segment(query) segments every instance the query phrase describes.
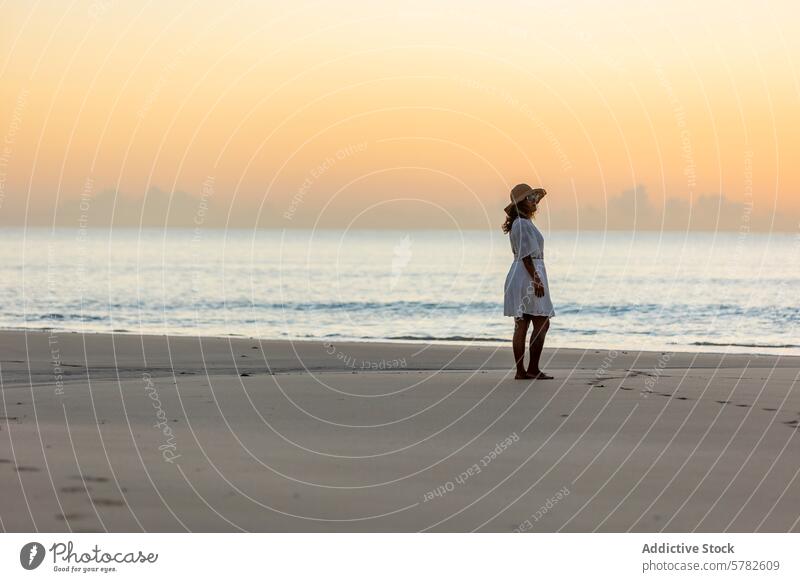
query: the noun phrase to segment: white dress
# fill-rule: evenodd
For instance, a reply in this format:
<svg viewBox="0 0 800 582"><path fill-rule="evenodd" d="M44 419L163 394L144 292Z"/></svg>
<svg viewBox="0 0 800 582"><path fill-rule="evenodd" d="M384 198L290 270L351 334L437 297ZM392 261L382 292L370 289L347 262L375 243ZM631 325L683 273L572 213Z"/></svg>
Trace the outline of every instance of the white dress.
<svg viewBox="0 0 800 582"><path fill-rule="evenodd" d="M508 273L505 284L504 315L520 318L525 314L540 316L553 317L555 313L551 299L543 253L544 243L544 237L531 220L520 217L514 221L509 237L514 258L512 265ZM528 256L532 257L534 267L540 278L545 290L544 296L537 297L534 290L533 280L523 264L522 259Z"/></svg>

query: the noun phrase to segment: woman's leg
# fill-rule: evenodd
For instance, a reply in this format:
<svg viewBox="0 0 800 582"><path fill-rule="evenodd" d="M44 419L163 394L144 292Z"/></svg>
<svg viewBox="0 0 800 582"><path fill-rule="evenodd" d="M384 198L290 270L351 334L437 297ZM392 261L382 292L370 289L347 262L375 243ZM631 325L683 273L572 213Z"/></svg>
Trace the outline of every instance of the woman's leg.
<svg viewBox="0 0 800 582"><path fill-rule="evenodd" d="M542 379L551 379L552 377L542 372L539 367L540 359L545 341L546 334L549 329L549 317L537 316L532 318L533 324L533 330L530 342L530 359L527 371L527 375Z"/></svg>
<svg viewBox="0 0 800 582"><path fill-rule="evenodd" d="M527 333L530 321L526 316L522 318L514 318L515 325L512 345L516 366L516 379L528 379L530 378L525 369L524 364L525 346Z"/></svg>

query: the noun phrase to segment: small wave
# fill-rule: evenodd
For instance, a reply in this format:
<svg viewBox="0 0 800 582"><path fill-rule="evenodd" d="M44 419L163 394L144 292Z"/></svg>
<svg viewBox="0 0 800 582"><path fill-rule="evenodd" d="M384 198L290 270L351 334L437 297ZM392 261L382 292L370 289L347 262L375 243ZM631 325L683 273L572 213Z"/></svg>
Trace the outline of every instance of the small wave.
<svg viewBox="0 0 800 582"><path fill-rule="evenodd" d="M780 344L758 343L744 343L726 342L722 343L718 342L709 342L699 341L697 342L693 342L689 345L702 346L727 347L737 347L760 348L800 348L800 345L796 344Z"/></svg>
<svg viewBox="0 0 800 582"><path fill-rule="evenodd" d="M72 314L50 313L39 315L38 319L48 321L48 320L59 321L80 321L84 322L103 321L107 318L104 317L85 314Z"/></svg>
<svg viewBox="0 0 800 582"><path fill-rule="evenodd" d="M296 302L259 302L246 300L178 302L157 303L150 305L145 303L117 304L109 306L115 310L121 309L144 310L155 308L161 311L190 310L222 310L233 311L240 310L257 311L272 310L305 312L312 311L360 311L365 310L403 312L436 311L476 311L498 311L502 309L502 303L485 301L464 302L446 301L439 302L429 301L353 301L300 303Z"/></svg>
<svg viewBox="0 0 800 582"><path fill-rule="evenodd" d="M386 339L393 340L422 341L447 341L470 342L502 342L506 343L512 341L507 338L472 336L461 336L457 335L449 336L433 336L427 335L423 336L417 335L404 335L402 336L391 336Z"/></svg>

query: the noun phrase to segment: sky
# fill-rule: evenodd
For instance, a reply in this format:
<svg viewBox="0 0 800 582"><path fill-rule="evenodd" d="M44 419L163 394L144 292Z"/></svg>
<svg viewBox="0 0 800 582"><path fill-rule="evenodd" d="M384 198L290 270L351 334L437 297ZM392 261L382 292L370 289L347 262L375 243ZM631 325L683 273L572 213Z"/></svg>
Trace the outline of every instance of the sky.
<svg viewBox="0 0 800 582"><path fill-rule="evenodd" d="M586 2L360 1L162 2L11 0L4 4L0 35L0 226L170 226L220 228L498 228L511 186L521 181L548 189L537 219L550 228L799 231L800 223L800 53L800 8L790 2Z"/></svg>

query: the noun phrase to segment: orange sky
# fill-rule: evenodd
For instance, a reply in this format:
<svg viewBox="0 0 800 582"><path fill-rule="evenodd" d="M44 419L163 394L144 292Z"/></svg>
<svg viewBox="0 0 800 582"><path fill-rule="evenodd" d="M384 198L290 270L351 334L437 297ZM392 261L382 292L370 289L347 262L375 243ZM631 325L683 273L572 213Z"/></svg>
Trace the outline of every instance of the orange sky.
<svg viewBox="0 0 800 582"><path fill-rule="evenodd" d="M662 3L528 2L193 2L142 3L108 0L68 3L51 0L32 6L13 0L0 24L0 140L0 224L76 224L82 191L95 199L84 207L89 221L101 226L113 213L116 223L192 225L199 218L207 226L497 227L509 185L525 179L550 191L542 216L552 227L739 228L796 230L800 222L800 40L795 33L800 11L792 2L666 2Z"/></svg>

